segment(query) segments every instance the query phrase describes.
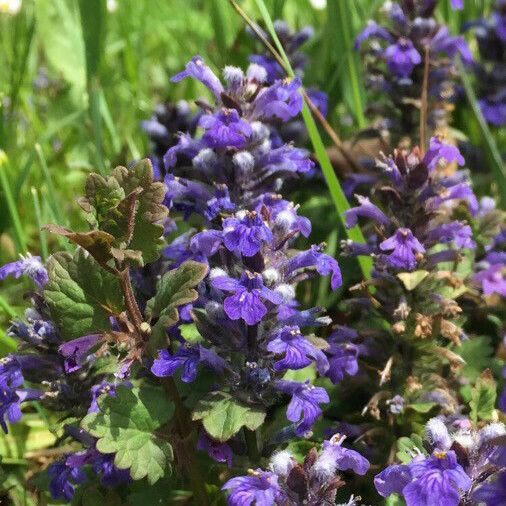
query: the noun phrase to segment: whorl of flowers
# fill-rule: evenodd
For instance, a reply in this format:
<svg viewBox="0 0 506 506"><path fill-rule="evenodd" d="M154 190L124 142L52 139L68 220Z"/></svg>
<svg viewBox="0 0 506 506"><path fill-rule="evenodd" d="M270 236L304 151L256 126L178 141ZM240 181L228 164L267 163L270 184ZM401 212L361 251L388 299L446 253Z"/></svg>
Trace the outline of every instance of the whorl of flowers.
<svg viewBox="0 0 506 506"><path fill-rule="evenodd" d="M321 412L320 405L330 402L326 391L309 383L282 379L286 371L302 369L314 363L320 375L338 374L325 352L332 358L332 351L327 342L317 339L302 329L328 324L328 319L320 317L321 309L300 310L296 298L297 283L316 275L330 275L333 290L341 285L341 275L337 262L323 252L323 245L315 245L306 251L294 251L290 245L298 234L308 237L311 227L309 221L297 215L297 206L285 200L277 193L284 177L307 173L313 165L304 151L287 144L275 147L267 121L274 117L287 120L300 112L302 104L298 93L299 81L276 81L270 87L261 86L266 71L254 64L245 75L237 68L226 68L224 72L227 83L225 88L202 60L196 56L174 80L192 76L207 85L216 99L216 106L208 106L199 123L205 132L199 137L181 136L180 142L165 154L167 194L166 203L188 218L197 215L207 228L197 233L193 231L178 237L163 253L177 265L188 259L208 263L211 271L193 311L198 329L204 340L192 345L181 338L178 349L161 351L151 370L158 376L172 375L181 367L182 381L193 382L199 364L221 374L221 387L249 404L266 407L276 403L284 396L291 398L286 415L297 435L307 434Z"/></svg>
<svg viewBox="0 0 506 506"><path fill-rule="evenodd" d="M470 24L474 29L481 59L475 64L476 76L476 84L478 88L479 104L486 120L491 124L498 127L506 125L506 0L496 0L492 14L488 19L482 19Z"/></svg>
<svg viewBox="0 0 506 506"><path fill-rule="evenodd" d="M314 32L313 28L310 26L303 27L298 31L291 30L287 23L281 20L275 20L273 24L277 36L283 47L293 69L296 75L302 78L307 64L307 57L300 49L306 42L313 38ZM273 57L262 44L262 53L258 54L253 54L249 57L249 61L257 64L263 67L267 71L266 84L273 84L276 80L285 78L286 72ZM299 118L294 118L289 121L277 125L277 129L282 139L286 141L293 141L299 144L304 142L307 137L305 126L303 121ZM324 92L312 87L307 87L305 91L313 103L325 117L327 113L327 96ZM262 36L272 44L274 44L269 34L262 31ZM256 39L256 34L248 28L248 32Z"/></svg>
<svg viewBox="0 0 506 506"><path fill-rule="evenodd" d="M359 324L359 333L369 334L364 353L381 369L380 384L402 389L407 386L404 382L411 376L421 373L418 364L423 363L423 357L432 354L433 364L446 360L455 365L459 362L440 347L458 347L466 337L459 323L461 308L456 300L465 290L466 277L459 273L459 263L474 250L475 246L470 221L478 212L478 203L465 172L457 171L449 176L444 175L444 167L451 163L465 164L457 148L434 136L425 155L417 148L410 151L398 150L376 163L380 173L370 192L370 197L356 195L359 205L345 212L347 227L356 226L358 219L364 219L364 229L367 239L367 245L342 241L343 253L354 256L369 255L373 261L372 279L354 289L357 297L350 301L351 306L363 312L363 322ZM371 341L370 325L375 313L391 325L387 332L376 329L372 333L377 337ZM374 293L369 293L367 286L374 287ZM393 394L405 394L397 389Z"/></svg>
<svg viewBox="0 0 506 506"><path fill-rule="evenodd" d="M504 486L506 474L506 447L504 443L506 429L503 423L489 423L478 430L471 421L461 415L451 418L438 417L430 419L425 426L425 443L424 447L414 449L409 459L403 463L390 465L375 477L374 482L377 490L382 496L387 497L394 493L400 494L406 502L407 506L424 506L428 504L455 506L462 504L485 504L489 506L498 506L506 501L506 490Z"/></svg>
<svg viewBox="0 0 506 506"><path fill-rule="evenodd" d="M456 94L454 60L459 55L466 64L472 63L472 56L463 38L450 35L447 27L439 23L433 16L437 1L414 0L416 1L385 2L382 11L386 19L382 25L371 20L356 40L356 48L362 48L366 70L366 85L375 96L369 108L372 115L379 119L378 130L392 133L395 147L400 138L407 137L416 143L416 138L424 79L424 69L427 62L429 71L428 75L429 125L434 130L447 126L449 113Z"/></svg>
<svg viewBox="0 0 506 506"><path fill-rule="evenodd" d="M18 340L18 351L0 359L0 425L7 434L7 422L13 425L22 419L21 404L30 401L39 401L45 409L69 417L78 418L99 410L97 400L100 395L114 395L117 384L129 384L110 377L106 372L107 358L92 354L91 350L99 343L99 335L87 335L71 341L66 341L50 317L49 310L43 291L48 279L48 273L40 258L29 256L0 268L0 280L9 275L14 277L27 276L34 282L36 288L29 295L32 306L25 311L25 320L14 320L8 334ZM50 483L49 487L53 497L70 501L74 492L74 485L85 482L88 478L82 467L89 464L95 474L99 476L103 485L112 487L130 480L128 471L118 470L113 463L113 457L100 454L95 447L96 439L70 423L65 428L65 436L82 443L86 449L81 452L67 455L63 461L52 465L49 471Z"/></svg>
<svg viewBox="0 0 506 506"><path fill-rule="evenodd" d="M279 451L272 456L267 470L250 470L250 475L232 478L222 487L229 492L228 501L229 506L260 505L297 506L301 504L312 506L319 506L323 504L335 504L337 490L345 484L343 477L338 471L350 471L363 476L369 468L369 462L357 452L342 446L345 436L336 434L329 440L325 440L320 451L313 447L306 455L302 463L298 462L288 450ZM360 498L352 497L345 505L354 506Z"/></svg>

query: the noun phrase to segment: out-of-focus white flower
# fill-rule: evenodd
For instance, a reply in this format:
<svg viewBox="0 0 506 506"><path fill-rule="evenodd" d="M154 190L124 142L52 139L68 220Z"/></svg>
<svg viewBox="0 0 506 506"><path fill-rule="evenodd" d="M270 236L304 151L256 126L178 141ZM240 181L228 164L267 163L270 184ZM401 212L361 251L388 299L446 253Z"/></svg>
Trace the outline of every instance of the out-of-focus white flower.
<svg viewBox="0 0 506 506"><path fill-rule="evenodd" d="M118 3L117 0L107 0L107 10L112 13L116 11L118 7Z"/></svg>
<svg viewBox="0 0 506 506"><path fill-rule="evenodd" d="M10 15L14 15L18 14L21 9L22 5L22 0L0 0L0 11L1 13L5 13Z"/></svg>
<svg viewBox="0 0 506 506"><path fill-rule="evenodd" d="M327 0L310 0L310 2L313 8L320 10L324 9L325 8L327 4Z"/></svg>

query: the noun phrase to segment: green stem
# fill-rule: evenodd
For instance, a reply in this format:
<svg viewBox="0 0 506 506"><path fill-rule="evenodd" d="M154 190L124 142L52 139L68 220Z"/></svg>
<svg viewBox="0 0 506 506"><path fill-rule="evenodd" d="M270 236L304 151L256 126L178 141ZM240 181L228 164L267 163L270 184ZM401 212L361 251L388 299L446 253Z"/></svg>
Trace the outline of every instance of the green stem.
<svg viewBox="0 0 506 506"><path fill-rule="evenodd" d="M180 438L179 442L181 447L178 457L180 458L182 467L190 482L194 498L194 504L201 506L208 506L210 503L205 484L197 458L192 436L194 424L180 396L176 385L172 377L160 379L170 400L174 403L175 409L175 423L177 432Z"/></svg>
<svg viewBox="0 0 506 506"><path fill-rule="evenodd" d="M258 437L256 431L252 431L248 429L244 428L243 432L244 434L248 454L250 463L257 465L261 457L260 451L258 445Z"/></svg>

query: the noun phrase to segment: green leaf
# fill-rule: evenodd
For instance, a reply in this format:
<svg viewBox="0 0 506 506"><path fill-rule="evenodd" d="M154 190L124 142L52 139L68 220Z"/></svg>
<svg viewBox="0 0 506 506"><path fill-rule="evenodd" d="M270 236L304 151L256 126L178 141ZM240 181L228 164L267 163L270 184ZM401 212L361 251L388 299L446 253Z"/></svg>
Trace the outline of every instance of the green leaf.
<svg viewBox="0 0 506 506"><path fill-rule="evenodd" d="M107 11L106 0L79 0L80 17L85 49L86 63L86 70L89 79L97 74L99 69L104 49L104 45L106 30Z"/></svg>
<svg viewBox="0 0 506 506"><path fill-rule="evenodd" d="M203 426L210 436L218 441L223 442L227 441L239 431L244 426L253 431L257 429L263 422L265 418L265 412L259 407L248 406L224 392L214 392L209 394L197 404L192 415L192 420L202 420Z"/></svg>
<svg viewBox="0 0 506 506"><path fill-rule="evenodd" d="M493 358L494 350L492 346L490 337L486 336L473 336L473 338L463 341L460 347L456 350L465 362L465 363L460 374L474 384L481 372L485 370L490 365Z"/></svg>
<svg viewBox="0 0 506 506"><path fill-rule="evenodd" d="M403 437L399 438L397 442L397 446L398 450L396 454L397 459L402 463L409 463L412 459L413 454L419 451L426 454L424 449L422 437L417 434L412 434L411 437Z"/></svg>
<svg viewBox="0 0 506 506"><path fill-rule="evenodd" d="M93 226L112 235L115 239L113 253L116 259L126 259L133 260L137 264L152 262L159 258L159 249L163 244L163 227L161 223L168 213L167 207L163 205L166 189L162 182L154 182L153 170L150 161L146 159L139 162L132 168L116 167L110 177L106 178L96 174L92 174L87 178L85 198L80 199L80 205L89 215L88 219ZM136 252L142 253L142 259ZM123 256L119 250L124 250Z"/></svg>
<svg viewBox="0 0 506 506"><path fill-rule="evenodd" d="M158 284L156 295L148 301L146 311L147 317L152 320L158 318L157 323L153 326L150 342L150 347L154 350L160 347L163 343L166 329L179 321L179 313L177 308L182 305L192 302L197 299L198 294L194 287L203 280L207 273L208 267L204 264L193 261L187 261L176 269L169 271L163 275Z"/></svg>
<svg viewBox="0 0 506 506"><path fill-rule="evenodd" d="M436 404L438 403L430 402L423 402L419 403L415 403L409 404L405 407L411 409L419 413L427 413L433 408L438 405Z"/></svg>
<svg viewBox="0 0 506 506"><path fill-rule="evenodd" d="M48 261L48 271L49 279L44 292L53 319L65 339L68 340L110 328L109 316L119 314L123 309L123 299L117 279L111 274L103 270L92 257L79 248L73 256L67 253L57 253L51 256Z"/></svg>
<svg viewBox="0 0 506 506"><path fill-rule="evenodd" d="M471 398L469 405L471 410L470 415L472 421L476 423L479 420L484 420L489 421L494 418L495 404L497 393L496 388L496 384L489 369L486 369L479 377L471 391Z"/></svg>
<svg viewBox="0 0 506 506"><path fill-rule="evenodd" d="M405 272L397 274L397 277L400 279L407 290L410 291L414 290L429 274L429 272L425 270L420 270L416 271L410 272Z"/></svg>
<svg viewBox="0 0 506 506"><path fill-rule="evenodd" d="M182 324L178 327L181 334L186 341L190 343L198 343L203 341L203 339L194 323L189 324Z"/></svg>
<svg viewBox="0 0 506 506"><path fill-rule="evenodd" d="M87 232L74 232L58 225L46 225L43 229L51 233L63 236L67 238L71 241L89 252L95 259L98 263L102 265L106 263L112 258L111 247L114 241L114 237L109 233L99 230L94 230Z"/></svg>
<svg viewBox="0 0 506 506"><path fill-rule="evenodd" d="M50 1L35 1L35 8L37 24L38 40L42 43L46 57L50 64L55 69L70 83L79 91L81 96L85 89L85 54L77 4L77 0L54 0Z"/></svg>
<svg viewBox="0 0 506 506"><path fill-rule="evenodd" d="M149 159L139 161L133 168L116 167L112 174L128 196L140 188L140 192L137 199L137 207L133 232L127 243L128 249L141 251L145 263L153 262L159 258L159 250L163 243L163 226L160 222L167 216L168 210L163 204L166 191L165 185L160 182L154 182L153 168Z"/></svg>
<svg viewBox="0 0 506 506"><path fill-rule="evenodd" d="M157 434L157 430L171 419L174 409L172 404L168 402L160 387L146 386L130 389L123 386L118 386L115 397L106 395L99 399L100 412L96 413L90 413L82 421L81 426L91 434L98 438L97 449L102 453L115 453L114 464L121 469L129 469L132 479L137 480L147 477L149 483L152 484L172 471L169 463L173 458L172 448L168 442L160 438Z"/></svg>

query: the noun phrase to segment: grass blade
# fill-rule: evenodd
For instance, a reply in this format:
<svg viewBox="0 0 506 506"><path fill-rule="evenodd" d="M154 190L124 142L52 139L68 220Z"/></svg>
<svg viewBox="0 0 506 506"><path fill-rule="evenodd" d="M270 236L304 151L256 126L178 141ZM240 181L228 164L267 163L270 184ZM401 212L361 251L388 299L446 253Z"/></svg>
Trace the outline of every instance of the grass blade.
<svg viewBox="0 0 506 506"><path fill-rule="evenodd" d="M327 5L328 21L334 35L334 39L335 45L333 45L336 55L341 54L345 63L347 72L346 79L341 79L343 90L343 97L350 96L351 104L351 112L355 117L358 128L363 129L366 125L364 110L363 90L361 85L362 81L360 77L360 68L357 59L357 55L353 49L354 41L354 35L351 29L352 14L350 10L350 4L341 0L329 0Z"/></svg>
<svg viewBox="0 0 506 506"><path fill-rule="evenodd" d="M480 128L489 161L498 187L500 200L503 208L506 209L506 168L489 127L479 107L476 96L471 81L463 64L459 58L456 63L462 82L468 102L475 116Z"/></svg>
<svg viewBox="0 0 506 506"><path fill-rule="evenodd" d="M7 166L8 159L5 153L0 149L0 186L4 194L14 230L14 237L17 244L19 254L20 253L25 253L27 249L26 246L26 241L25 232L21 222L8 178L5 170Z"/></svg>
<svg viewBox="0 0 506 506"><path fill-rule="evenodd" d="M61 206L59 205L58 198L53 182L49 169L47 165L46 160L41 147L38 143L35 148L40 165L46 182L48 193L48 203L59 225L64 225L66 221L61 211Z"/></svg>
<svg viewBox="0 0 506 506"><path fill-rule="evenodd" d="M36 218L39 237L42 258L45 260L48 258L48 250L46 234L42 229L44 224L42 220L42 215L39 197L38 193L36 188L32 187L31 190L32 197L35 213Z"/></svg>
<svg viewBox="0 0 506 506"><path fill-rule="evenodd" d="M333 202L336 208L339 217L344 227L344 212L350 207L338 180L327 153L314 119L306 103L304 103L302 113L304 121L316 155L321 167ZM272 20L263 0L255 0L257 6L262 16L268 30L275 44L278 51L282 57L288 72L291 77L295 75L284 50L275 32ZM357 258L364 278L369 278L372 266L372 261L370 257L361 256ZM365 239L359 227L356 226L348 230L345 228L348 238L354 241L364 243Z"/></svg>

